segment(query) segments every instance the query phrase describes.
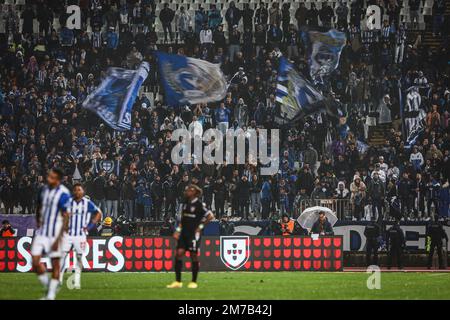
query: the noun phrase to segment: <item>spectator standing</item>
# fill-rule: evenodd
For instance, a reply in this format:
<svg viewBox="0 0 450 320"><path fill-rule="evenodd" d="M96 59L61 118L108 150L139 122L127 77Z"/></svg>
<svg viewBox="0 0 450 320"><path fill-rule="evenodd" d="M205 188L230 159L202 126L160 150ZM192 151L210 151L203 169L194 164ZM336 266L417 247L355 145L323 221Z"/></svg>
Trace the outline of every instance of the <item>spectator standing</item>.
<svg viewBox="0 0 450 320"><path fill-rule="evenodd" d="M223 18L222 18L220 10L217 9L216 4L211 4L210 11L209 9L208 16L208 25L211 30L215 31L218 27L218 26L222 24L222 22Z"/></svg>
<svg viewBox="0 0 450 320"><path fill-rule="evenodd" d="M113 219L117 219L119 211L120 188L119 183L117 177L113 174L111 174L108 180L105 189L106 209L105 213L107 217L108 216L115 218Z"/></svg>
<svg viewBox="0 0 450 320"><path fill-rule="evenodd" d="M308 10L303 2L301 2L300 1L299 6L295 13L295 17L297 21L298 30L302 30L303 27L306 26L307 22L307 18Z"/></svg>
<svg viewBox="0 0 450 320"><path fill-rule="evenodd" d="M189 27L191 26L191 18L187 11L185 10L184 6L180 6L180 10L176 17L176 25L177 31L179 34L180 41L185 42L185 40L186 36L189 31Z"/></svg>
<svg viewBox="0 0 450 320"><path fill-rule="evenodd" d="M241 18L242 14L239 8L237 8L234 1L231 1L227 10L225 14L225 18L227 22L228 26L228 30L233 30L234 26L238 26Z"/></svg>
<svg viewBox="0 0 450 320"><path fill-rule="evenodd" d="M175 15L174 11L170 8L168 3L165 3L163 8L160 13L159 17L162 24L163 29L164 33L164 41L166 44L168 39L167 35L169 34L170 41L172 42L173 38L172 29L172 22L174 19Z"/></svg>
<svg viewBox="0 0 450 320"><path fill-rule="evenodd" d="M243 26L244 30L250 30L252 33L253 31L253 24L254 10L250 8L249 3L244 3L244 7L242 11Z"/></svg>
<svg viewBox="0 0 450 320"><path fill-rule="evenodd" d="M262 184L261 193L262 219L264 220L269 218L270 211L272 199L272 195L271 184L270 179L266 179Z"/></svg>
<svg viewBox="0 0 450 320"><path fill-rule="evenodd" d="M256 26L261 25L263 29L265 29L268 23L268 20L269 14L265 3L261 1L260 4L255 13L255 18L254 16Z"/></svg>
<svg viewBox="0 0 450 320"><path fill-rule="evenodd" d="M353 212L354 220L360 220L364 211L365 200L366 196L366 185L362 182L360 177L356 174L353 179L353 181L350 186L351 197L351 201L353 208Z"/></svg>
<svg viewBox="0 0 450 320"><path fill-rule="evenodd" d="M368 195L370 199L372 207L372 217L373 217L377 218L377 213L380 220L383 215L383 210L382 210L384 203L385 193L385 189L384 184L379 177L378 173L375 173L368 187Z"/></svg>
<svg viewBox="0 0 450 320"><path fill-rule="evenodd" d="M236 57L236 55L241 49L240 45L241 41L241 34L238 29L238 25L235 25L230 29L231 31L229 35L229 55L230 63L234 61Z"/></svg>

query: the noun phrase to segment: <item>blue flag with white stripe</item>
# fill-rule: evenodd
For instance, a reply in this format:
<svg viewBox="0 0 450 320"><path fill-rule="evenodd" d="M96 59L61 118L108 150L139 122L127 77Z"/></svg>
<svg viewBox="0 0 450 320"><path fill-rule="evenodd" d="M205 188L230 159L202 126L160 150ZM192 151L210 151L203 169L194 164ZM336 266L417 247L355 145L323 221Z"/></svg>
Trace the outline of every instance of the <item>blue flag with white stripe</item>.
<svg viewBox="0 0 450 320"><path fill-rule="evenodd" d="M322 82L322 77L329 74L338 67L341 53L346 41L346 37L345 33L333 29L326 32L312 31L308 31L307 36L309 44L310 50L309 62L310 66L310 74L312 79L316 82Z"/></svg>
<svg viewBox="0 0 450 320"><path fill-rule="evenodd" d="M171 106L202 103L217 101L221 100L225 97L227 90L227 83L219 64L214 64L203 60L177 55L158 52L156 54L158 60L162 83L165 91L165 99L167 104Z"/></svg>
<svg viewBox="0 0 450 320"><path fill-rule="evenodd" d="M280 103L280 113L279 117L284 121L292 121L299 117L319 113L325 111L329 114L335 116L340 116L340 113L334 100L324 97L314 86L294 69L292 63L291 65L283 56L280 61L276 94L276 101Z"/></svg>
<svg viewBox="0 0 450 320"><path fill-rule="evenodd" d="M147 77L150 67L147 62L143 62L137 70L130 70L119 68L109 68L106 77L102 82L86 99L83 103L83 107L94 112L106 122L111 127L116 130L125 131L131 129L131 114L133 105L141 86Z"/></svg>

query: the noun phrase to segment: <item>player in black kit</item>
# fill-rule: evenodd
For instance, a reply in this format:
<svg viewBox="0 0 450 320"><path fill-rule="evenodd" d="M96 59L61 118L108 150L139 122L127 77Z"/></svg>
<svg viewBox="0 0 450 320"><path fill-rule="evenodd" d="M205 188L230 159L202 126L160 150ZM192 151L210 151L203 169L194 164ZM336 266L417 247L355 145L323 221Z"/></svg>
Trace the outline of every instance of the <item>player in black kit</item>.
<svg viewBox="0 0 450 320"><path fill-rule="evenodd" d="M197 185L189 185L185 190L184 194L186 201L183 205L181 220L173 236L178 241L177 246L175 260L175 265L176 281L167 286L167 288L181 288L183 284L181 283L182 260L186 251L189 251L192 263L192 281L188 284L188 288L194 289L198 287L197 282L197 277L199 270L198 251L202 231L205 225L214 218L214 216L211 211L207 209L205 204L201 202L199 198L202 196L202 191Z"/></svg>

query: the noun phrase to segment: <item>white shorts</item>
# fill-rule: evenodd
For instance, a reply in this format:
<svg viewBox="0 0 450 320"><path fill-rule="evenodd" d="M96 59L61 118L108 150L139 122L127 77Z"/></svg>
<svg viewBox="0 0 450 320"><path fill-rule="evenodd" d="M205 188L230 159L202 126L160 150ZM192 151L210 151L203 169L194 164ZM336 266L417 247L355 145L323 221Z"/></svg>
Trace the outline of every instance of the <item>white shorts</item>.
<svg viewBox="0 0 450 320"><path fill-rule="evenodd" d="M62 250L63 244L62 240L61 242L58 246L58 250L54 251L53 252L51 248L56 239L56 237L49 237L40 235L36 235L33 239L31 247L31 255L34 256L46 256L50 258L61 258L62 256L63 251Z"/></svg>
<svg viewBox="0 0 450 320"><path fill-rule="evenodd" d="M76 254L84 254L87 243L87 241L86 236L71 236L66 234L64 237L63 244L63 249L64 253L66 253L72 250L74 250Z"/></svg>

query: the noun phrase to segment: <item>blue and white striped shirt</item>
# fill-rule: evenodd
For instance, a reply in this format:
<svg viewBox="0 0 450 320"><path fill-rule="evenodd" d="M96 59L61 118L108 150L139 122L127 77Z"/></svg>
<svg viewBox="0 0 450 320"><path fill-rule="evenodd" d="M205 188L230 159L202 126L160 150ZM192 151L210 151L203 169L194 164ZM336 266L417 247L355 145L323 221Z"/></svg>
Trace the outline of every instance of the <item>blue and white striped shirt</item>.
<svg viewBox="0 0 450 320"><path fill-rule="evenodd" d="M81 200L77 201L71 197L69 204L69 212L71 213L69 225L69 236L80 236L85 235L85 229L91 221L91 216L99 211L98 207L90 200L85 197L84 196Z"/></svg>
<svg viewBox="0 0 450 320"><path fill-rule="evenodd" d="M62 213L66 212L69 198L70 198L70 192L64 185L60 185L52 190L49 186L45 186L42 190L39 197L41 226L36 232L38 235L50 237L57 237L63 226L63 217Z"/></svg>

